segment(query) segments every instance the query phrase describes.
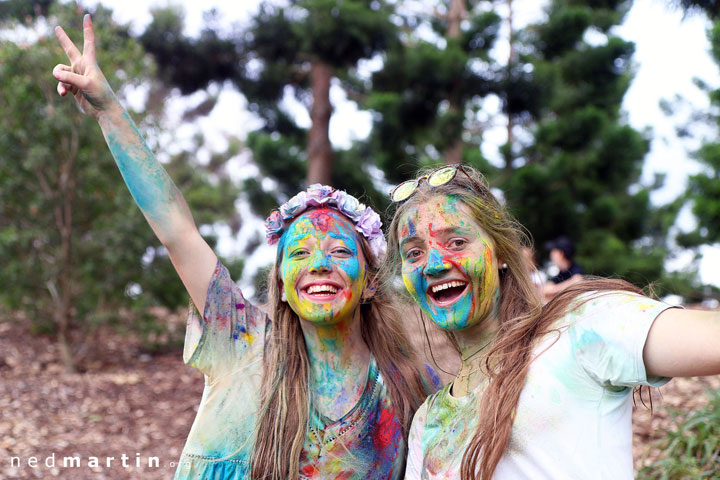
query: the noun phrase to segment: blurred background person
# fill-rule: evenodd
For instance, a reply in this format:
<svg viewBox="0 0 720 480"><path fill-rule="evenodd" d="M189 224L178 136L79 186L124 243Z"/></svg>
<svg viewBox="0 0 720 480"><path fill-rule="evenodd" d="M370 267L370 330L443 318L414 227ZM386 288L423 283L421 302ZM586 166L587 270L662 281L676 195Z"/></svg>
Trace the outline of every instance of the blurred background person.
<svg viewBox="0 0 720 480"><path fill-rule="evenodd" d="M560 270L557 274L551 277L549 281L545 282L541 292L545 302L550 300L561 291L569 286L583 280L584 269L573 260L576 252L574 244L567 236L560 236L554 240L545 244L545 248L550 251L550 261Z"/></svg>

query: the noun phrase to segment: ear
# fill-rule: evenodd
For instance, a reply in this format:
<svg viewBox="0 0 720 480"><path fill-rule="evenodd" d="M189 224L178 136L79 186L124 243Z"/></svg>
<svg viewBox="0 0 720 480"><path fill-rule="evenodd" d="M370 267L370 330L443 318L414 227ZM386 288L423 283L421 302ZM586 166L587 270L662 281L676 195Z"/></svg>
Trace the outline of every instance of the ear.
<svg viewBox="0 0 720 480"><path fill-rule="evenodd" d="M377 290L377 280L373 279L366 285L362 292L361 297L361 303L365 303L372 299L375 294Z"/></svg>
<svg viewBox="0 0 720 480"><path fill-rule="evenodd" d="M281 279L280 281L279 279L279 286L281 294L281 298L280 298L282 302L287 302L287 297L284 288L284 284Z"/></svg>
<svg viewBox="0 0 720 480"><path fill-rule="evenodd" d="M497 259L498 263L498 270L501 272L505 271L508 269L508 265L507 264L502 258L498 257Z"/></svg>

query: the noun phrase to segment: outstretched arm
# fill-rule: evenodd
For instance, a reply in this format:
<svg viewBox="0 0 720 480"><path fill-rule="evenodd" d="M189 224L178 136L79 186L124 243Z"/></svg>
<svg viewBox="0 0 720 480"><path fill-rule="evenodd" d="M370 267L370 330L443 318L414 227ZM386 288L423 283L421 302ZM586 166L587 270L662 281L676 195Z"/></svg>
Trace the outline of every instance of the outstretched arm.
<svg viewBox="0 0 720 480"><path fill-rule="evenodd" d="M656 318L649 332L643 351L644 364L648 375L672 377L697 376L720 374L720 312L713 312L672 308L664 311Z"/></svg>
<svg viewBox="0 0 720 480"><path fill-rule="evenodd" d="M90 16L86 14L83 20L84 44L82 54L61 28L56 26L56 35L70 61L70 65L57 65L52 73L59 82L57 89L61 97L72 92L79 107L88 115L97 120L121 174L131 194L158 238L167 249L174 266L197 308L203 313L207 288L217 261L215 254L199 233L183 196L148 147L133 121L120 104L96 62L94 33Z"/></svg>
<svg viewBox="0 0 720 480"><path fill-rule="evenodd" d="M542 294L545 302L548 302L564 289L583 280L583 276L580 274L575 274L570 278L555 285L552 281L547 281L542 287Z"/></svg>

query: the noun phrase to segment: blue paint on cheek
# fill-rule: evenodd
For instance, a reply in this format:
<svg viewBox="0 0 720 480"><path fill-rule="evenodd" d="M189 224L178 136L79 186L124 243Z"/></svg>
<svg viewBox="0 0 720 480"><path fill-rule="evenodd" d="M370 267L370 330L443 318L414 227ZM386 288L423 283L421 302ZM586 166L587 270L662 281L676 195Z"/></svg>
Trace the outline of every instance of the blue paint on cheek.
<svg viewBox="0 0 720 480"><path fill-rule="evenodd" d="M406 266L403 272L403 279L407 289L410 294L426 315L428 315L436 325L443 329L450 330L455 330L464 328L468 325L472 304L472 293L467 293L460 299L447 308L439 308L430 301L427 293L428 287L428 283L421 267L410 270Z"/></svg>
<svg viewBox="0 0 720 480"><path fill-rule="evenodd" d="M406 288L415 301L425 313L431 316L434 316L434 312L430 305L429 305L426 293L428 285L420 267L417 267L407 272L403 271L403 278Z"/></svg>
<svg viewBox="0 0 720 480"><path fill-rule="evenodd" d="M343 270L351 281L354 282L360 279L361 275L360 268L360 264L357 257L353 256L353 257L340 260L336 262L336 265Z"/></svg>

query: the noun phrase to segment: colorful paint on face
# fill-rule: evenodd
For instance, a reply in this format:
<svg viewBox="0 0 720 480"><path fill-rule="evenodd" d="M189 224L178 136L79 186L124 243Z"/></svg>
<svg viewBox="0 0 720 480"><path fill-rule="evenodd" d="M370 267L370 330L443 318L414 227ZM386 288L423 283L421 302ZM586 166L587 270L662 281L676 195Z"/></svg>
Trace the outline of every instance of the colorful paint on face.
<svg viewBox="0 0 720 480"><path fill-rule="evenodd" d="M289 305L300 318L319 325L327 325L336 324L352 317L358 306L367 281L366 263L353 224L338 212L332 209L315 209L301 215L291 224L281 240L280 248L282 248L281 275L284 291Z"/></svg>
<svg viewBox="0 0 720 480"><path fill-rule="evenodd" d="M488 235L471 215L468 207L454 197L438 196L416 207L412 207L401 217L398 234L402 259L402 277L408 291L421 308L439 327L449 331L461 330L479 323L494 309L499 297L498 263L494 253L494 246Z"/></svg>

